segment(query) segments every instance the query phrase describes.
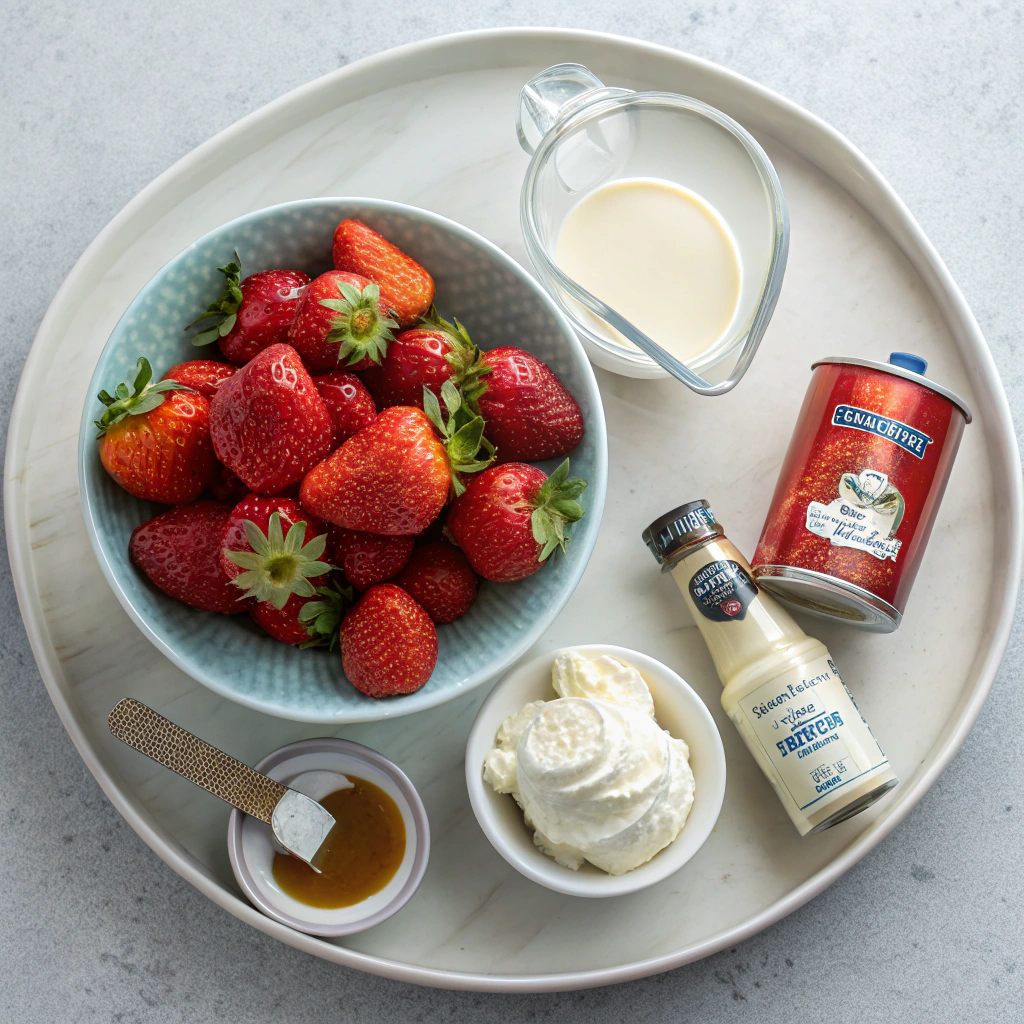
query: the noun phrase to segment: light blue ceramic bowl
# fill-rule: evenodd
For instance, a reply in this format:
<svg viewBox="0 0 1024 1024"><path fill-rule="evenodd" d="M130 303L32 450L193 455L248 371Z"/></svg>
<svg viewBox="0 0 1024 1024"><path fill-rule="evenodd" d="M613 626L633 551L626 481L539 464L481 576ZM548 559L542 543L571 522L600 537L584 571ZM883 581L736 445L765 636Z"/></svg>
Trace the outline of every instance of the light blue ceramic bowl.
<svg viewBox="0 0 1024 1024"><path fill-rule="evenodd" d="M426 266L436 279L438 306L445 315L458 317L483 349L513 343L544 359L572 392L583 410L586 427L583 443L571 456L572 473L590 480L582 499L587 515L573 527L568 554L555 553L550 563L529 579L513 584L483 583L473 608L461 621L438 628L439 659L430 681L415 694L377 701L359 694L344 677L338 652L293 649L268 637L245 616L227 618L187 607L162 595L128 560L131 531L158 509L130 496L110 479L100 464L93 423L103 409L93 398L84 407L80 436L80 491L87 529L100 564L121 605L155 646L193 678L231 700L278 717L320 723L360 722L403 715L441 704L500 674L544 633L575 589L594 548L605 498L607 475L606 427L600 395L591 366L569 323L538 283L502 250L468 229L427 211L381 200L324 198L290 202L246 215L209 233L163 266L131 304L105 346L90 386L90 396L125 379L140 355L148 357L158 375L184 359L200 357L182 328L220 294L222 277L216 270L237 247L246 274L274 267L291 267L314 276L331 267L332 232L339 221L350 216L366 222Z"/></svg>

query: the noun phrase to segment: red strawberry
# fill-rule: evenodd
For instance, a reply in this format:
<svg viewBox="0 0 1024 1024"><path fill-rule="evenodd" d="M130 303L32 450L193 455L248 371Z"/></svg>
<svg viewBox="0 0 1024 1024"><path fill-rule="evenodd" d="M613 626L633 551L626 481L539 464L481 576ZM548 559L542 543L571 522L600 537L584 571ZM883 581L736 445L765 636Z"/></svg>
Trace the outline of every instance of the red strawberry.
<svg viewBox="0 0 1024 1024"><path fill-rule="evenodd" d="M546 364L525 350L510 346L503 346L484 352L483 360L491 369L483 391L476 400L469 403L485 419L487 439L497 448L498 461L537 461L567 455L581 442L584 428L582 414L577 402Z"/></svg>
<svg viewBox="0 0 1024 1024"><path fill-rule="evenodd" d="M334 428L333 445L337 447L376 418L377 408L372 397L361 380L356 375L341 370L312 377L314 382L330 413Z"/></svg>
<svg viewBox="0 0 1024 1024"><path fill-rule="evenodd" d="M434 541L417 548L408 564L393 582L409 593L427 612L435 623L450 623L466 614L476 597L478 584L477 577L463 552L444 541Z"/></svg>
<svg viewBox="0 0 1024 1024"><path fill-rule="evenodd" d="M352 370L360 370L379 362L383 358L397 323L384 312L379 304L379 288L366 278L356 274L334 270L321 275L311 283L296 317L288 332L288 340L311 370L318 371L337 369L344 366Z"/></svg>
<svg viewBox="0 0 1024 1024"><path fill-rule="evenodd" d="M359 274L379 285L382 306L395 312L400 327L411 327L430 307L434 299L435 287L431 275L418 263L365 224L350 219L341 222L335 230L333 246L333 260L336 269Z"/></svg>
<svg viewBox="0 0 1024 1024"><path fill-rule="evenodd" d="M493 467L470 479L465 492L454 501L446 523L447 530L463 550L474 570L486 579L498 582L509 582L525 578L536 572L555 549L566 547L565 526L582 518L584 511L577 500L586 486L586 480L568 478L569 463L566 459L548 478L539 468L523 463L511 463Z"/></svg>
<svg viewBox="0 0 1024 1024"><path fill-rule="evenodd" d="M449 323L433 309L418 327L400 333L388 347L387 353L379 366L369 366L361 376L380 409L396 405L423 406L423 388L427 387L439 398L444 381L452 378L470 404L485 390L478 380L491 370L481 360L480 352L459 322Z"/></svg>
<svg viewBox="0 0 1024 1024"><path fill-rule="evenodd" d="M138 359L132 388L124 383L118 385L113 396L102 390L97 397L107 408L96 424L100 432L100 459L105 469L120 486L140 499L170 504L194 502L211 483L216 471L216 461L210 435L210 405L203 396L185 389L175 380L152 381L152 369L145 357Z"/></svg>
<svg viewBox="0 0 1024 1024"><path fill-rule="evenodd" d="M230 506L218 502L201 501L191 504L178 506L143 523L133 531L128 550L132 561L164 594L197 608L228 615L247 610L251 603L239 599L239 590L231 584L220 565L221 538L231 511Z"/></svg>
<svg viewBox="0 0 1024 1024"><path fill-rule="evenodd" d="M164 376L164 380L175 380L181 385L201 394L208 400L212 399L221 383L232 376L238 370L234 365L214 360L200 359L180 363L171 368Z"/></svg>
<svg viewBox="0 0 1024 1024"><path fill-rule="evenodd" d="M475 459L482 439L483 420L466 412L452 383L447 381L448 420L443 420L437 400L429 391L424 394L429 413L411 407L397 406L382 411L375 421L344 443L338 450L308 473L302 483L300 498L304 507L337 526L389 536L420 534L436 519L447 500L450 489L463 490L459 473L479 471L488 463Z"/></svg>
<svg viewBox="0 0 1024 1024"><path fill-rule="evenodd" d="M438 652L436 628L425 610L401 588L387 583L371 587L344 619L340 633L343 666L346 676L355 688L366 695L377 698L414 692L426 683L435 667Z"/></svg>
<svg viewBox="0 0 1024 1024"><path fill-rule="evenodd" d="M221 566L227 577L244 592L258 601L271 603L280 610L293 594L312 598L316 586L332 567L321 560L326 544L326 524L304 511L294 498L267 498L251 493L233 509L222 536Z"/></svg>
<svg viewBox="0 0 1024 1024"><path fill-rule="evenodd" d="M411 536L385 536L332 526L328 530L328 558L331 563L344 571L346 580L358 591L364 591L372 585L388 580L401 571L408 561L413 551L414 542Z"/></svg>
<svg viewBox="0 0 1024 1024"><path fill-rule="evenodd" d="M297 312L310 280L304 273L285 269L275 269L258 272L240 282L241 264L236 251L234 261L217 268L226 276L225 290L220 299L210 305L186 330L202 322L213 320L214 325L193 337L193 345L202 346L217 341L224 357L236 365L244 365L259 352L273 344L284 342L289 327Z"/></svg>
<svg viewBox="0 0 1024 1024"><path fill-rule="evenodd" d="M351 604L352 592L333 583L316 588L316 593L311 596L292 595L282 609L278 609L269 601L256 604L251 611L252 618L270 635L285 643L299 647L335 646L344 609Z"/></svg>
<svg viewBox="0 0 1024 1024"><path fill-rule="evenodd" d="M249 488L230 470L218 462L209 488L209 492L215 500L225 502L233 506L250 493Z"/></svg>
<svg viewBox="0 0 1024 1024"><path fill-rule="evenodd" d="M294 349L280 343L264 349L219 388L210 408L210 432L217 457L252 490L264 494L275 494L297 482L332 449L333 427L329 411Z"/></svg>

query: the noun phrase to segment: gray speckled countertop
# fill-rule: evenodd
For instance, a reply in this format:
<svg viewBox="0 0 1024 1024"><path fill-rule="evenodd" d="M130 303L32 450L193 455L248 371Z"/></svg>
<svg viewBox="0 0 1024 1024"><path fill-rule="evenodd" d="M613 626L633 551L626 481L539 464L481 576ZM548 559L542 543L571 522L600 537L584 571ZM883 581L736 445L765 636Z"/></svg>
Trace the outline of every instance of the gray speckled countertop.
<svg viewBox="0 0 1024 1024"><path fill-rule="evenodd" d="M767 5L751 0L677 4L667 0L472 3L309 4L251 3L229 6L186 0L144 5L125 0L27 3L0 3L0 239L0 389L9 408L34 331L59 284L98 230L149 180L212 134L282 93L344 63L391 45L462 29L515 24L584 27L652 39L719 62L781 92L834 124L866 152L902 195L947 262L986 334L1004 379L1019 431L1024 422L1023 307L1024 156L1021 5L1015 3L807 2ZM209 903L156 857L118 816L78 757L40 683L3 559L1 585L0 808L5 913L0 918L0 1020L21 1024L81 1021L174 1022L555 1020L572 1022L755 1021L1000 1021L1016 1019L1024 992L1024 914L1019 851L1024 845L1024 804L1014 781L1024 762L1024 701L1016 669L1024 652L1020 615L1002 670L972 735L939 782L896 833L815 901L745 944L658 978L590 992L537 996L492 996L421 989L348 971L280 945Z"/></svg>

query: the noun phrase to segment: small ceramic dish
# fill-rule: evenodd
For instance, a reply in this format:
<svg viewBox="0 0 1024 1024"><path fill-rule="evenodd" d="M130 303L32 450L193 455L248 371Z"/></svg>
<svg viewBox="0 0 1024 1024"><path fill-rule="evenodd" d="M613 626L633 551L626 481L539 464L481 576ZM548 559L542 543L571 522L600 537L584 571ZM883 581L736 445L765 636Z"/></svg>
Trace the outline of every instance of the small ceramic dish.
<svg viewBox="0 0 1024 1024"><path fill-rule="evenodd" d="M263 713L293 720L334 724L377 720L419 711L451 700L506 670L545 632L573 592L594 548L603 509L607 477L607 440L601 398L591 366L569 323L537 281L501 249L471 230L438 215L406 205L374 199L318 198L291 202L250 213L213 230L171 260L147 283L117 324L97 364L83 412L79 442L80 492L86 528L98 561L119 602L145 636L176 665L216 693ZM467 616L438 630L439 658L429 682L415 693L381 701L365 696L346 682L338 655L290 647L268 636L245 616L225 617L191 608L160 593L129 561L128 544L133 528L163 509L138 500L116 485L101 465L93 422L103 410L94 395L125 380L139 356L147 356L159 376L176 363L205 354L192 346L183 328L224 286L216 269L238 251L245 275L273 267L290 267L314 275L330 268L334 226L345 217L361 219L421 262L435 277L439 310L462 321L483 350L507 344L525 348L547 363L579 402L585 421L585 437L570 457L572 474L590 481L580 500L587 514L573 526L567 553L558 552L542 570L522 582L484 585ZM540 464L549 473L561 460Z"/></svg>
<svg viewBox="0 0 1024 1024"><path fill-rule="evenodd" d="M349 907L326 909L309 906L283 892L271 871L275 853L279 851L268 825L236 809L231 812L228 829L228 854L236 880L248 899L269 918L303 932L326 937L339 937L366 930L392 916L408 902L422 881L428 862L430 843L429 824L421 798L405 774L382 755L360 744L339 738L326 737L298 741L275 750L255 765L255 769L318 800L344 785L339 776L350 775L370 781L392 797L401 812L406 832L406 851L396 874L382 890Z"/></svg>
<svg viewBox="0 0 1024 1024"><path fill-rule="evenodd" d="M556 699L551 683L551 667L558 650L522 664L500 680L481 707L469 735L465 759L467 783L472 808L483 831L498 853L522 874L545 887L566 894L587 897L605 897L628 894L656 884L678 871L696 854L715 826L724 799L726 772L724 749L715 721L699 696L680 676L661 663L639 652L611 645L588 645L571 648L588 657L609 655L640 670L652 694L658 724L688 744L695 783L694 803L678 837L646 863L617 877L586 863L577 871L561 865L534 846L532 831L525 825L522 811L511 795L498 794L483 779L483 759L494 744L495 734L504 720L531 701Z"/></svg>

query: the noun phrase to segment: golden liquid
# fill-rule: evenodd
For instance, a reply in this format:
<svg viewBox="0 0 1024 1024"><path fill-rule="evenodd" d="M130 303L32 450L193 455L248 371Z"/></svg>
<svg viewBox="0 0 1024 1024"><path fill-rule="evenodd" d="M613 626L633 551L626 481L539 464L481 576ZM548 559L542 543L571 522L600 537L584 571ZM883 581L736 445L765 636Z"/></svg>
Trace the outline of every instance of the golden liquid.
<svg viewBox="0 0 1024 1024"><path fill-rule="evenodd" d="M394 876L403 860L406 847L406 832L401 812L392 798L380 788L366 780L353 776L346 776L354 786L333 792L318 802L335 817L336 824L326 840L327 848L318 874L304 862L288 854L275 853L272 869L275 880L286 894L307 905L322 908L340 908L358 903L383 889Z"/></svg>
<svg viewBox="0 0 1024 1024"><path fill-rule="evenodd" d="M571 278L614 309L669 352L684 362L699 356L723 336L734 317L740 297L741 274L740 261L731 234L719 214L695 193L663 179L633 178L610 182L587 194L565 217L557 239L555 262ZM635 349L629 340L605 325L598 333L612 333L618 342Z"/></svg>

